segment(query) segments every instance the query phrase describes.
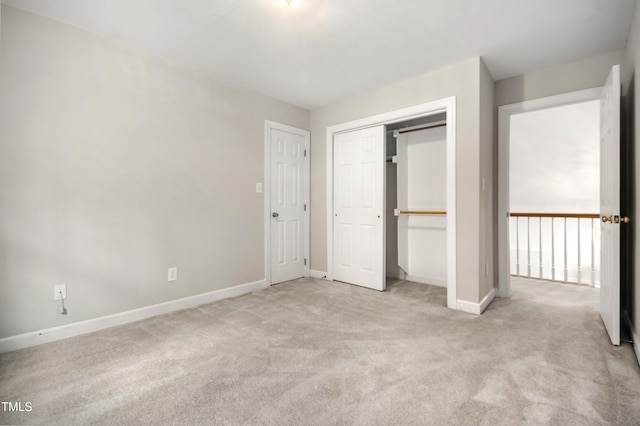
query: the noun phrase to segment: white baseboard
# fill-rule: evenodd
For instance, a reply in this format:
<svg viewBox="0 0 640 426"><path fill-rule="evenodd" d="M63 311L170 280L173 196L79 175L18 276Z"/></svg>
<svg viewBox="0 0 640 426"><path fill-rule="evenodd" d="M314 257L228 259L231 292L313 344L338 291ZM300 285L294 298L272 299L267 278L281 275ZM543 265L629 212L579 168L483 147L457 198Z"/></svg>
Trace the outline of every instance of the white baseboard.
<svg viewBox="0 0 640 426"><path fill-rule="evenodd" d="M120 325L137 321L159 315L190 308L223 299L240 296L255 291L267 288L266 279L239 285L157 304L119 313L41 330L8 337L0 339L0 353L12 351L55 341Z"/></svg>
<svg viewBox="0 0 640 426"><path fill-rule="evenodd" d="M628 328L631 335L631 340L633 341L632 346L636 356L636 358L640 366L640 341L632 322L629 316L627 311L625 310L623 314L623 318Z"/></svg>
<svg viewBox="0 0 640 426"><path fill-rule="evenodd" d="M465 312L474 314L478 315L482 313L494 299L496 293L493 287L490 292L486 295L480 303L468 302L469 301L459 300L457 302L457 309Z"/></svg>
<svg viewBox="0 0 640 426"><path fill-rule="evenodd" d="M326 272L314 270L310 270L310 276L313 278L323 279L326 278L327 274Z"/></svg>
<svg viewBox="0 0 640 426"><path fill-rule="evenodd" d="M407 274L405 278L406 281L410 281L437 286L446 288L447 284L446 280L439 279L427 277L423 277L411 275Z"/></svg>

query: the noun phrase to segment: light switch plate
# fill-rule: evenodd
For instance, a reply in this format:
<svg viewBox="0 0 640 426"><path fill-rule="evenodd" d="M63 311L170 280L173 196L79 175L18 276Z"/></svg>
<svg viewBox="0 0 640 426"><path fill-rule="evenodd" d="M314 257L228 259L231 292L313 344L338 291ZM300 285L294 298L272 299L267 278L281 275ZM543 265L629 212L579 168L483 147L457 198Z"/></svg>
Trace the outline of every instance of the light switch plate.
<svg viewBox="0 0 640 426"><path fill-rule="evenodd" d="M168 269L168 275L167 277L168 281L176 281L177 279L177 267L173 267Z"/></svg>

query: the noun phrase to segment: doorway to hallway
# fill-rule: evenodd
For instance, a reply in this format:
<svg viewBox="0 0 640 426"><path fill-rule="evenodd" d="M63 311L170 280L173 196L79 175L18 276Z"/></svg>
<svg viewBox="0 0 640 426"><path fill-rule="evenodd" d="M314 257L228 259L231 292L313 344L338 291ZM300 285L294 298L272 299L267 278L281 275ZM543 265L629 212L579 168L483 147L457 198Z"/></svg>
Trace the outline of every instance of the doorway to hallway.
<svg viewBox="0 0 640 426"><path fill-rule="evenodd" d="M597 99L514 114L510 119L509 152L509 187L510 275L596 287L600 286L600 225L599 214L600 192L600 176L599 127L600 105Z"/></svg>
<svg viewBox="0 0 640 426"><path fill-rule="evenodd" d="M599 206L598 210L601 239L600 256L601 263L600 282L600 313L612 343L616 345L620 345L620 245L621 225L629 222L629 218L621 215L620 204L620 181L621 103L620 65L614 65L603 87L586 90L499 107L499 168L498 172L499 184L498 212L499 276L499 296L509 298L511 293L510 282L511 271L510 252L511 231L510 226L511 215L510 206L510 154L511 118L521 113L594 100L598 100L600 107L599 121L600 183ZM551 187L543 182L545 188ZM580 235L579 226L576 232Z"/></svg>

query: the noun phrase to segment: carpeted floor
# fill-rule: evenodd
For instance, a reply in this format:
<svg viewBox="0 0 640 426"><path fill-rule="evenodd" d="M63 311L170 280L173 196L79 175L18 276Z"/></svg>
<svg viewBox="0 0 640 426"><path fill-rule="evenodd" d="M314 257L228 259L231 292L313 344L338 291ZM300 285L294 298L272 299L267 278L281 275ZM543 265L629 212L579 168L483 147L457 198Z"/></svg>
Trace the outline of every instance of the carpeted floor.
<svg viewBox="0 0 640 426"><path fill-rule="evenodd" d="M31 412L3 412L0 406L0 424L217 424L326 425L335 424L414 425L560 425L640 425L640 370L630 345L610 346L598 313L597 289L514 279L512 300L496 299L481 317L446 309L446 289L413 283L394 283L385 293L310 278L284 283L256 293L28 349L0 355L0 401L31 403Z"/></svg>

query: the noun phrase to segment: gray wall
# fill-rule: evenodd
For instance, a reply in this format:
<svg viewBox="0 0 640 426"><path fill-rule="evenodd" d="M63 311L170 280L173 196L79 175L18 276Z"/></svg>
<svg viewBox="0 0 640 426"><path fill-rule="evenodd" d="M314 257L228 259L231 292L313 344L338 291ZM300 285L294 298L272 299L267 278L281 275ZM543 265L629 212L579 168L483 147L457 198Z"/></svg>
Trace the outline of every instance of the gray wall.
<svg viewBox="0 0 640 426"><path fill-rule="evenodd" d="M475 57L464 62L381 88L367 92L343 101L311 111L311 207L311 270L327 271L326 188L326 129L330 126L455 95L457 104L457 258L458 299L473 302L479 302L494 285L484 277L484 265L481 265L480 249L493 244L481 240L480 223L480 210L486 207L481 205L479 184L481 171L480 157L481 147L493 146L494 141L492 125L481 128L481 120L484 124L492 112L486 111L481 114L481 109L494 106L481 101L481 92L487 96L490 77L483 69L482 59ZM483 172L490 170L483 166Z"/></svg>
<svg viewBox="0 0 640 426"><path fill-rule="evenodd" d="M541 70L495 82L495 103L499 106L576 91L602 86L606 79L612 66L616 64L622 64L624 59L624 51L618 51L555 67Z"/></svg>
<svg viewBox="0 0 640 426"><path fill-rule="evenodd" d="M636 334L640 332L640 273L638 265L640 265L640 212L637 206L637 201L640 197L640 174L636 169L640 161L640 135L638 131L640 120L640 111L637 105L637 94L640 93L638 79L635 75L636 71L640 69L640 7L636 6L631 30L628 39L623 72L623 92L626 96L627 152L626 160L630 171L630 181L625 186L629 191L629 201L627 205L628 211L622 214L631 214L630 233L625 253L628 257L628 265L633 265L631 269L626 271L627 285L624 296L625 308L628 313ZM640 347L640 343L636 339L635 344L637 354Z"/></svg>
<svg viewBox="0 0 640 426"><path fill-rule="evenodd" d="M118 43L17 9L2 5L0 81L0 299L0 338L83 320L264 279L263 194L255 193L255 183L263 181L264 119L268 119L298 127L309 129L309 112L248 90L220 82L203 74L145 54ZM67 316L58 315L52 286L64 283L68 284ZM179 267L179 281L167 283L167 267Z"/></svg>

